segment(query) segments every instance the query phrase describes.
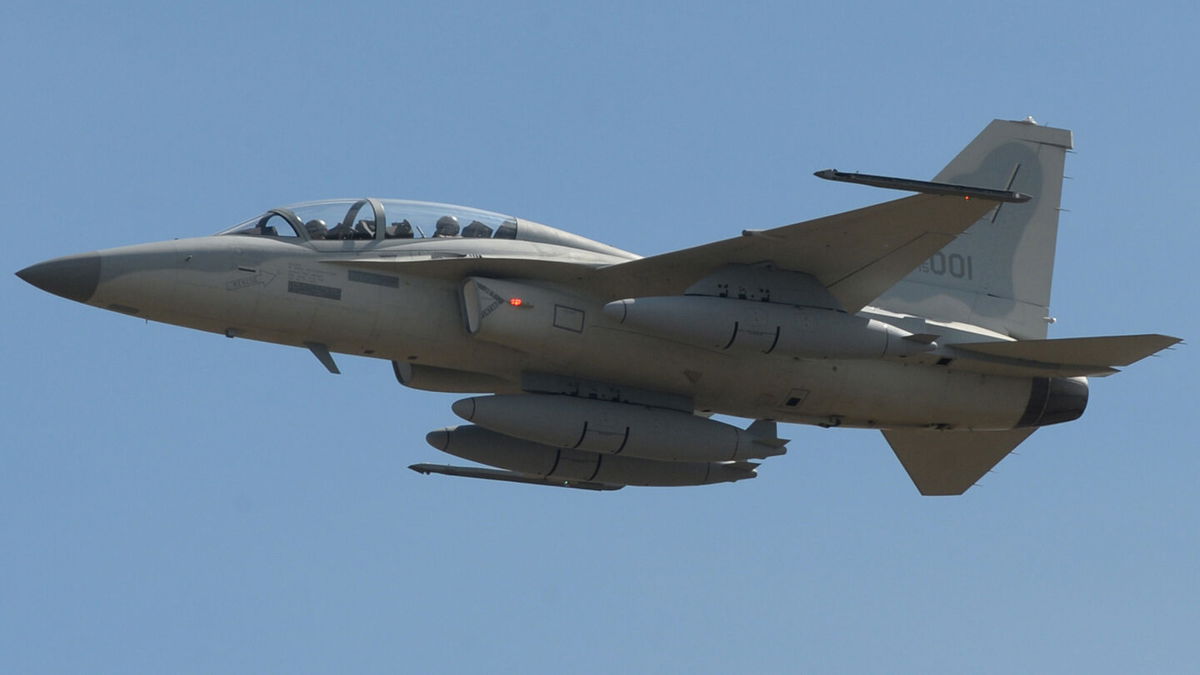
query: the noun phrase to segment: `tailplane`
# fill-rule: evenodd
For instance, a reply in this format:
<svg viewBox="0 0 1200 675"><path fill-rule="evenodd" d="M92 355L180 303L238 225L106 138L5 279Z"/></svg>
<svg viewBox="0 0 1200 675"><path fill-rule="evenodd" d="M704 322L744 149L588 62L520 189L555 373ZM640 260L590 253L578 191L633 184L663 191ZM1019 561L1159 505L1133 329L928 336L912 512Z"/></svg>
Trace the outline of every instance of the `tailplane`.
<svg viewBox="0 0 1200 675"><path fill-rule="evenodd" d="M1025 121L994 120L933 179L938 182L1032 194L1030 202L998 204L959 237L870 304L880 308L945 321L957 321L982 326L1018 339L1046 338L1065 154L1072 146L1071 131L1038 125L1030 118Z"/></svg>

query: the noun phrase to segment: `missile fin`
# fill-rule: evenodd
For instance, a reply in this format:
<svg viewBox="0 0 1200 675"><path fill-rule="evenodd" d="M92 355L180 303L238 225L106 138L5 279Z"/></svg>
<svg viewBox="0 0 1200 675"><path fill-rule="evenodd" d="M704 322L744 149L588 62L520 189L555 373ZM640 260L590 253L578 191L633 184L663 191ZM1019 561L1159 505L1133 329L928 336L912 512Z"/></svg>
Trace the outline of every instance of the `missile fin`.
<svg viewBox="0 0 1200 675"><path fill-rule="evenodd" d="M759 419L752 423L746 430L750 434L755 437L755 442L771 447L780 448L784 447L791 439L777 438L777 424L775 420L767 419Z"/></svg>

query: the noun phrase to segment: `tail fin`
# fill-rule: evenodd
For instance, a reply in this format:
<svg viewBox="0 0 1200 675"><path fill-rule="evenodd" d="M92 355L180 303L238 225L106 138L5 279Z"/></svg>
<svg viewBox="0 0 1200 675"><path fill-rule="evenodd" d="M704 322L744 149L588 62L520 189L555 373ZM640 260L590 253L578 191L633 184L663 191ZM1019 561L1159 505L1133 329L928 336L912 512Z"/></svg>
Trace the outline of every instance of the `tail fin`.
<svg viewBox="0 0 1200 675"><path fill-rule="evenodd" d="M1073 146L1070 130L1039 126L1030 118L1024 121L994 120L933 179L938 182L1014 191L1034 196L1028 203L1003 203L985 215L958 238L871 304L892 311L915 314L937 320L966 322L1022 339L1045 338L1066 150Z"/></svg>
<svg viewBox="0 0 1200 675"><path fill-rule="evenodd" d="M884 430L883 434L921 494L929 496L961 495L1037 429L1030 428L1002 431L944 431L908 429Z"/></svg>

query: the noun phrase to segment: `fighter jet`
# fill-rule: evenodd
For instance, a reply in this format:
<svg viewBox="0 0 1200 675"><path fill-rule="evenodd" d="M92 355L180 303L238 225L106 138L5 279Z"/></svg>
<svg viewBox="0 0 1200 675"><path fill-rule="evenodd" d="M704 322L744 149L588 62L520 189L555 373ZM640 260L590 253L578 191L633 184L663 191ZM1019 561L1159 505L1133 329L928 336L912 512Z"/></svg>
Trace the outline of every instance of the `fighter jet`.
<svg viewBox="0 0 1200 675"><path fill-rule="evenodd" d="M415 463L418 472L594 490L715 484L754 478L762 461L785 453L787 441L778 437L777 422L880 430L922 495L960 495L1040 427L1075 420L1085 411L1089 377L1102 377L1180 341L1158 334L1046 339L1065 151L1072 147L1072 133L1029 120L992 122L930 182L828 170L816 172L820 178L916 193L860 209L772 229L745 229L722 241L647 257L528 220L462 206L375 198L316 201L275 208L215 235L110 249L44 261L16 273L30 284L62 297L137 317L235 337L307 348L329 372L338 373L334 353L389 360L399 383L416 389L473 394L452 404L452 412L470 423L430 431L425 439L436 449L492 468ZM754 420L744 428L713 419L714 413Z"/></svg>

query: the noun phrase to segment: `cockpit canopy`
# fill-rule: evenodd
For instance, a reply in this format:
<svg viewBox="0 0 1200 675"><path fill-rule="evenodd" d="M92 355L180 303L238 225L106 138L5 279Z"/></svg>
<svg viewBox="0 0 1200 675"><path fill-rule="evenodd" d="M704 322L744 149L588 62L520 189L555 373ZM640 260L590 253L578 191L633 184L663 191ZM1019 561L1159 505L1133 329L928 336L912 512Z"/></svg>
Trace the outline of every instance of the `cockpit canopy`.
<svg viewBox="0 0 1200 675"><path fill-rule="evenodd" d="M321 242L391 242L385 245L402 244L405 240L424 239L509 239L557 245L628 259L637 258L634 254L561 230L529 221L473 208L439 203L389 199L364 198L307 202L271 209L258 216L216 234L269 237L299 242L309 242L323 249L328 245Z"/></svg>
<svg viewBox="0 0 1200 675"><path fill-rule="evenodd" d="M303 203L272 209L257 217L218 233L222 235L231 234L301 238L309 241L407 239L433 237L459 237L516 239L517 219L499 214L466 207L426 202L369 198L356 200L328 200Z"/></svg>

